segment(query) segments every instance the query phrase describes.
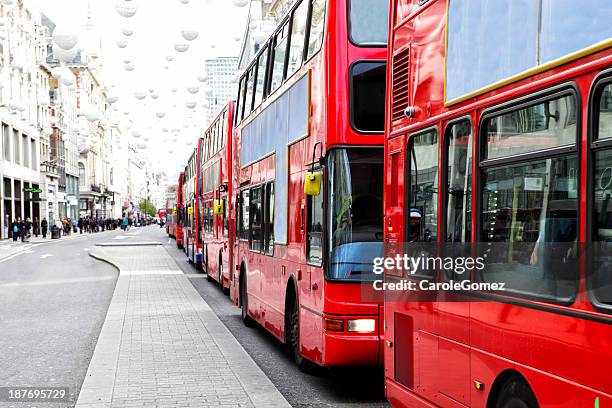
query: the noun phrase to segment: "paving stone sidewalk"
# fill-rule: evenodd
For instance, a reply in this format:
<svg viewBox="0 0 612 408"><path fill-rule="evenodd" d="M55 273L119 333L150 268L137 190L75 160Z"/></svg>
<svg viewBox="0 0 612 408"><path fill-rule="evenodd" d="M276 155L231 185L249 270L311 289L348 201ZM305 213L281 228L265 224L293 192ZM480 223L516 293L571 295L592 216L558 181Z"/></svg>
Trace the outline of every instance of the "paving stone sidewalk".
<svg viewBox="0 0 612 408"><path fill-rule="evenodd" d="M163 246L140 243L135 246L113 246L97 247L90 252L91 256L115 265L120 271L118 282L76 406L80 408L133 407L291 407L288 403L200 296Z"/></svg>

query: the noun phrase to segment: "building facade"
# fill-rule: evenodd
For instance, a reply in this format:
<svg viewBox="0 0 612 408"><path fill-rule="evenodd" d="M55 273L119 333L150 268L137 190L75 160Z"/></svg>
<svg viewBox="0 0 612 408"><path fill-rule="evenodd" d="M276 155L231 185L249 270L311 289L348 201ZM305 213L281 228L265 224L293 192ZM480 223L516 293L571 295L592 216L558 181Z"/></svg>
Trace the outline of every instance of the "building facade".
<svg viewBox="0 0 612 408"><path fill-rule="evenodd" d="M237 90L237 86L235 81L238 58L234 57L218 57L216 58L205 60L205 71L208 78L205 92L206 124L211 123L221 108L227 101L236 97Z"/></svg>

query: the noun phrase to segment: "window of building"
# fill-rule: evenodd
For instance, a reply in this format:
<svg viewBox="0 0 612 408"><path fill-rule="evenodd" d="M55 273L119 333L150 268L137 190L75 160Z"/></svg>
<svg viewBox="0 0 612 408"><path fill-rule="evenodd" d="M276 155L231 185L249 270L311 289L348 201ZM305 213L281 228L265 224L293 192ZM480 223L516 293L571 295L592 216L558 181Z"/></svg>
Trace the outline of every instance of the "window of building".
<svg viewBox="0 0 612 408"><path fill-rule="evenodd" d="M86 185L86 181L85 168L84 164L79 162L78 165L79 183L79 187L85 187Z"/></svg>
<svg viewBox="0 0 612 408"><path fill-rule="evenodd" d="M15 129L13 129L13 160L15 164L21 164L21 160L20 143L19 131Z"/></svg>
<svg viewBox="0 0 612 408"><path fill-rule="evenodd" d="M358 45L373 46L383 46L388 43L388 28L389 2L378 0L349 0L349 24L350 38L353 43Z"/></svg>
<svg viewBox="0 0 612 408"><path fill-rule="evenodd" d="M263 250L264 240L264 218L263 195L263 186L250 189L250 227L251 231L250 236L250 248L254 251L260 252Z"/></svg>
<svg viewBox="0 0 612 408"><path fill-rule="evenodd" d="M303 0L294 12L292 19L291 37L290 41L289 54L287 73L288 78L297 70L301 67L304 51L305 40L309 1Z"/></svg>
<svg viewBox="0 0 612 408"><path fill-rule="evenodd" d="M10 129L8 125L3 123L2 126L3 148L3 158L6 162L11 160L10 147Z"/></svg>
<svg viewBox="0 0 612 408"><path fill-rule="evenodd" d="M268 54L268 50L267 46L261 53L258 58L257 67L257 82L256 86L254 107L258 107L261 103L263 99L266 79L266 71Z"/></svg>
<svg viewBox="0 0 612 408"><path fill-rule="evenodd" d="M264 240L265 244L265 252L269 255L273 255L274 251L274 211L275 201L274 182L270 182L266 184L265 199L265 225L264 232L265 236Z"/></svg>
<svg viewBox="0 0 612 408"><path fill-rule="evenodd" d="M472 159L472 137L471 124L469 120L464 120L451 124L446 130L445 140L446 144L445 158L446 162L446 194L445 201L446 222L445 241L450 242L458 242L463 243L471 241L471 225L472 213L471 209Z"/></svg>
<svg viewBox="0 0 612 408"><path fill-rule="evenodd" d="M34 139L30 139L30 144L31 164L31 168L35 170L38 170L38 162L36 152L36 140Z"/></svg>
<svg viewBox="0 0 612 408"><path fill-rule="evenodd" d="M310 28L308 41L307 58L308 59L319 51L323 40L326 9L326 0L312 0L312 9L310 23Z"/></svg>
<svg viewBox="0 0 612 408"><path fill-rule="evenodd" d="M270 87L270 93L274 92L282 83L284 79L287 48L288 24L286 22L281 31L276 34L274 38L274 46L272 62L272 71Z"/></svg>
<svg viewBox="0 0 612 408"><path fill-rule="evenodd" d="M359 62L352 65L350 76L351 86L351 121L354 129L361 132L371 132L382 133L384 129L386 70L386 62Z"/></svg>
<svg viewBox="0 0 612 408"><path fill-rule="evenodd" d="M324 222L323 201L323 190L320 195L314 196L307 196L307 203L306 238L306 248L307 262L316 265L321 265L323 260L323 226Z"/></svg>

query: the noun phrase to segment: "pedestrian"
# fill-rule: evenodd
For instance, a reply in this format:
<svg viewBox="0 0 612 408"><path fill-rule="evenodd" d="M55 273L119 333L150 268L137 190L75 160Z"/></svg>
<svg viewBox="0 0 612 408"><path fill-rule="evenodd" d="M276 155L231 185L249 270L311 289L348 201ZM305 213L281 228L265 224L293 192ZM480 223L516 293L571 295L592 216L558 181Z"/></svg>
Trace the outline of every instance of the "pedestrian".
<svg viewBox="0 0 612 408"><path fill-rule="evenodd" d="M34 226L33 224L34 234L37 239L40 233L40 222L37 216L36 218L35 216L34 221Z"/></svg>
<svg viewBox="0 0 612 408"><path fill-rule="evenodd" d="M20 223L20 219L18 218L15 220L14 220L11 226L13 241L16 242L18 237L20 236L20 226L19 228Z"/></svg>
<svg viewBox="0 0 612 408"><path fill-rule="evenodd" d="M26 224L25 220L21 220L20 218L19 226L21 241L21 242L25 242L26 237L27 233L26 228Z"/></svg>
<svg viewBox="0 0 612 408"><path fill-rule="evenodd" d="M28 217L25 222L25 241L27 242L31 236L32 234L32 224L33 226L31 219Z"/></svg>
<svg viewBox="0 0 612 408"><path fill-rule="evenodd" d="M41 230L43 239L46 239L47 231L48 227L48 223L45 217L43 217L43 219L41 222Z"/></svg>
<svg viewBox="0 0 612 408"><path fill-rule="evenodd" d="M79 217L77 224L78 230L79 228L79 233L82 234L83 232L83 221L82 217Z"/></svg>

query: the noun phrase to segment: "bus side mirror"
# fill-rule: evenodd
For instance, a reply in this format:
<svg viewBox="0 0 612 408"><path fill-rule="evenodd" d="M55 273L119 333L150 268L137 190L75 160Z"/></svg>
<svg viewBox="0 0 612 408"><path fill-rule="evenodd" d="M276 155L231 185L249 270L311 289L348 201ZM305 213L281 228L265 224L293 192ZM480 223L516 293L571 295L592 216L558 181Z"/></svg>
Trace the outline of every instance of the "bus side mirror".
<svg viewBox="0 0 612 408"><path fill-rule="evenodd" d="M307 172L304 177L304 191L305 195L310 196L316 196L320 195L321 190L321 186L322 172Z"/></svg>
<svg viewBox="0 0 612 408"><path fill-rule="evenodd" d="M213 215L223 215L224 211L223 208L222 201L218 200L214 200Z"/></svg>

